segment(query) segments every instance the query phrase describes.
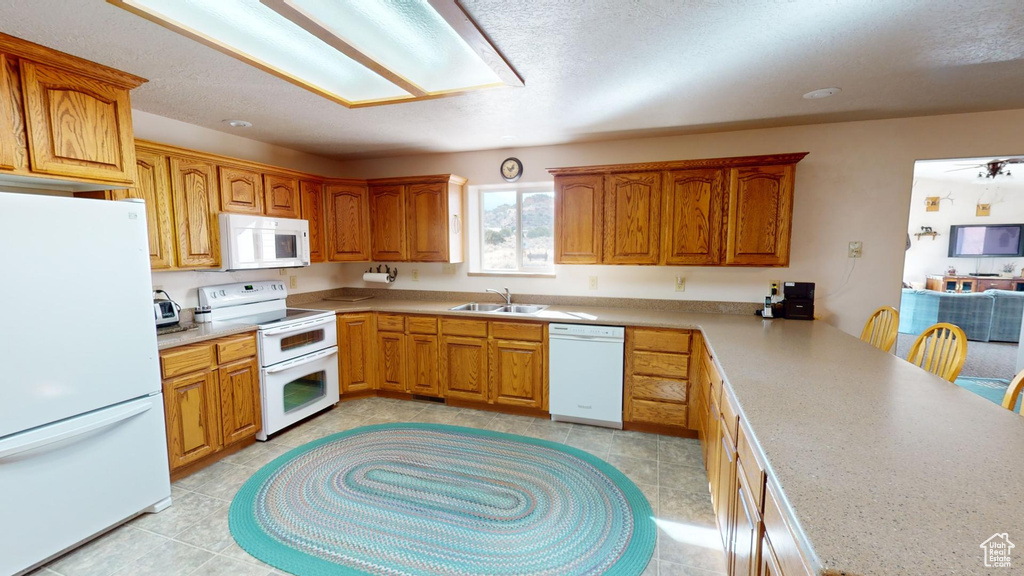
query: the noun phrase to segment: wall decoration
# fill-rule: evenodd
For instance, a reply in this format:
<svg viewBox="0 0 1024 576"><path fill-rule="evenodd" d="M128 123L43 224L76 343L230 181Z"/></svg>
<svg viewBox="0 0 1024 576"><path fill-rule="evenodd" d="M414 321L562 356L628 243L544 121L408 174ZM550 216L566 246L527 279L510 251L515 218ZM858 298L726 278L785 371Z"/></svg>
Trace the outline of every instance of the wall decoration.
<svg viewBox="0 0 1024 576"><path fill-rule="evenodd" d="M940 198L936 196L931 197L926 197L925 201L926 207L926 211L931 212L935 212L939 211L940 205Z"/></svg>
<svg viewBox="0 0 1024 576"><path fill-rule="evenodd" d="M976 216L981 217L985 217L990 216L991 204L986 204L978 203L976 206Z"/></svg>

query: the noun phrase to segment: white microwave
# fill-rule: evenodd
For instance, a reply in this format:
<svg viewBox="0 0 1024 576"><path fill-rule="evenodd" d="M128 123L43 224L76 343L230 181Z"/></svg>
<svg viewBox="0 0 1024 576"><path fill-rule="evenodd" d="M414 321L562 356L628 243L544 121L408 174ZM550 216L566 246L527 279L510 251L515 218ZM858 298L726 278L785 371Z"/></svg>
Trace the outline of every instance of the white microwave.
<svg viewBox="0 0 1024 576"><path fill-rule="evenodd" d="M308 220L277 218L227 213L219 214L222 271L270 268L301 267L310 265L309 229Z"/></svg>

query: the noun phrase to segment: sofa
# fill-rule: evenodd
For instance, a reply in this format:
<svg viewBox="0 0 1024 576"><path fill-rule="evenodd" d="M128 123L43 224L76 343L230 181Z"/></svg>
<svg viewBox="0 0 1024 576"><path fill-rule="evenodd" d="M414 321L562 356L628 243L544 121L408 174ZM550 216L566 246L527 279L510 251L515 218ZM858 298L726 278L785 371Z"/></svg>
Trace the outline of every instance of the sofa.
<svg viewBox="0 0 1024 576"><path fill-rule="evenodd" d="M981 341L1018 342L1024 313L1024 293L1000 290L990 290L980 293L947 293L928 290L903 289L900 311L899 333L919 334L932 325L941 322L955 324L964 330L968 340Z"/></svg>

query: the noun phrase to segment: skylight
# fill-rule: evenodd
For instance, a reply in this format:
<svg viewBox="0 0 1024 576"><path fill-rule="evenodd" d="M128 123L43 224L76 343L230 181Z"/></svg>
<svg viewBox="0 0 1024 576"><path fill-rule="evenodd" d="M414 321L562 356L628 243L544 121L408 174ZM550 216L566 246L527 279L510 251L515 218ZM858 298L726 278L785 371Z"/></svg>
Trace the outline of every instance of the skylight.
<svg viewBox="0 0 1024 576"><path fill-rule="evenodd" d="M521 80L454 0L406 0L398 2L315 0L107 0L115 4L323 96L351 107L428 98L469 90L506 85L523 85Z"/></svg>

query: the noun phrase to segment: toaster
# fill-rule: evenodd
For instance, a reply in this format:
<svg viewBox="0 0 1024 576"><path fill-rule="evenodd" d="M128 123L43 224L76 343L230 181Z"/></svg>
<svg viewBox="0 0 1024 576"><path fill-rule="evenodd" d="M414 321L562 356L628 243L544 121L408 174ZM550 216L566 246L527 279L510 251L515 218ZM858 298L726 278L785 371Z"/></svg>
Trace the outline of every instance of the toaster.
<svg viewBox="0 0 1024 576"><path fill-rule="evenodd" d="M175 325L179 323L179 316L176 304L170 300L153 300L155 315L155 322L157 327Z"/></svg>

